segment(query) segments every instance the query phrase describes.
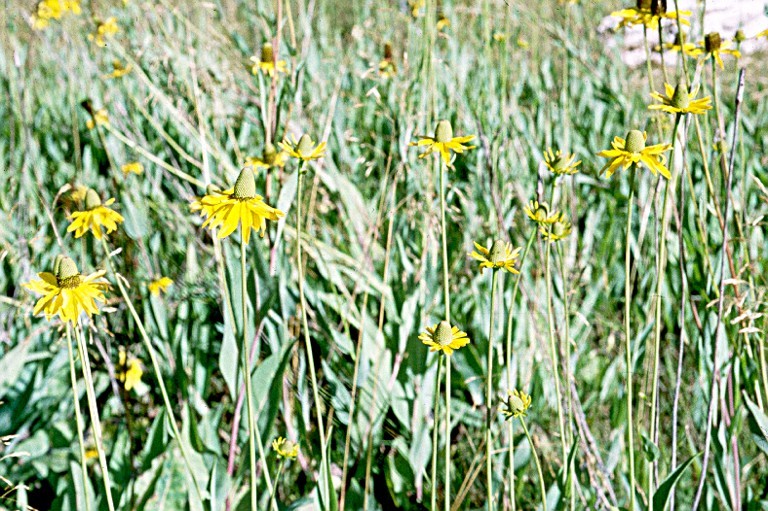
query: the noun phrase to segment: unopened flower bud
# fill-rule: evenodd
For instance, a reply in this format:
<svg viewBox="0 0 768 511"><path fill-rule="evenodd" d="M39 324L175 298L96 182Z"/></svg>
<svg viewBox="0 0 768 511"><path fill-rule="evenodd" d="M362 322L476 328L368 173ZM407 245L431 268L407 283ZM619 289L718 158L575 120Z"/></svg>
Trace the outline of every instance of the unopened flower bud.
<svg viewBox="0 0 768 511"><path fill-rule="evenodd" d="M85 206L86 210L91 210L100 206L101 206L102 202L97 192L91 188L88 188L86 192L85 199Z"/></svg>
<svg viewBox="0 0 768 511"><path fill-rule="evenodd" d="M453 137L453 132L451 124L448 120L441 120L437 125L435 132L434 138L436 142L443 143L450 141Z"/></svg>

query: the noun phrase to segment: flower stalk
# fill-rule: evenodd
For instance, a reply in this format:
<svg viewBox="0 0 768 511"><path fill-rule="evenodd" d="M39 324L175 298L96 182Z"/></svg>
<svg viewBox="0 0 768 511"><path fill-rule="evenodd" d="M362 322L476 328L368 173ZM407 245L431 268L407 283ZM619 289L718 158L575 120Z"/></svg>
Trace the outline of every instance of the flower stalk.
<svg viewBox="0 0 768 511"><path fill-rule="evenodd" d="M88 480L84 438L83 434L84 428L77 389L77 383L74 354L72 349L71 326L67 322L66 327L68 356L70 369L70 378L72 387L77 431L79 445L80 457L81 473L86 511L90 511L91 508L88 493Z"/></svg>

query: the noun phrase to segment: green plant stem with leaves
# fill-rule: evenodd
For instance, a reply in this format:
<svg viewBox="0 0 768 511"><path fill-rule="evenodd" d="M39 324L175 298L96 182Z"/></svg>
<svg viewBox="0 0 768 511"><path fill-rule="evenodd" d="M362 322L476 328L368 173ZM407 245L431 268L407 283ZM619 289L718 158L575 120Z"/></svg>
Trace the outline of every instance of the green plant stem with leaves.
<svg viewBox="0 0 768 511"><path fill-rule="evenodd" d="M173 434L178 444L187 469L192 480L198 500L203 502L203 496L191 465L191 460L181 434L177 426L177 422L169 396L163 375L160 367L154 347L147 333L143 322L139 316L127 291L120 277L115 270L111 260L111 254L105 238L102 238L101 243L104 251L107 264L110 272L114 278L122 297L126 304L136 324L150 358L168 416Z"/></svg>
<svg viewBox="0 0 768 511"><path fill-rule="evenodd" d="M321 446L321 460L320 481L318 485L320 489L321 500L329 497L330 491L327 485L329 474L329 469L326 450L326 437L323 422L322 407L319 394L314 358L307 320L307 305L304 290L304 274L302 258L302 227L303 223L302 210L302 202L303 180L304 176L307 172L306 167L306 162L303 161L298 170L296 203L296 249L299 292L303 335L307 354L307 363L309 367L315 409ZM323 505L328 504L323 501Z"/></svg>
<svg viewBox="0 0 768 511"><path fill-rule="evenodd" d="M512 333L514 313L516 306L516 298L523 273L518 273L515 278L510 304L508 310L506 330L506 367L507 385L508 389L514 388L512 373ZM516 509L515 481L514 466L514 434L513 421L508 421L509 455L509 497L512 504L512 509ZM528 239L527 243L520 260L521 269L536 237L538 230L535 226Z"/></svg>
<svg viewBox="0 0 768 511"><path fill-rule="evenodd" d="M87 348L81 326L75 325L75 335L81 360L81 367L85 383L86 393L96 448L102 473L103 482L105 489L105 494L109 511L115 511L111 489L111 479L109 473L107 460L103 444L103 438L93 380Z"/></svg>
<svg viewBox="0 0 768 511"><path fill-rule="evenodd" d="M546 292L549 340L552 360L553 376L556 396L562 460L564 465L567 461L567 452L566 437L563 413L559 371L559 354L555 336L554 321L554 314L552 300L552 284L551 261L551 246L553 242L546 240Z"/></svg>
<svg viewBox="0 0 768 511"><path fill-rule="evenodd" d="M627 433L627 446L629 462L630 482L629 489L630 511L635 509L636 480L635 469L634 442L633 386L633 361L631 323L631 300L632 296L631 281L631 257L632 221L634 209L635 182L637 165L632 165L630 173L630 189L627 204L627 216L625 236L624 285L624 317L626 381Z"/></svg>
<svg viewBox="0 0 768 511"><path fill-rule="evenodd" d="M486 451L486 485L487 507L489 511L493 511L493 485L492 440L491 427L492 423L493 395L493 348L495 311L496 305L496 291L498 270L494 268L492 272L490 313L488 337L487 368L486 391L486 429L485 433Z"/></svg>
<svg viewBox="0 0 768 511"><path fill-rule="evenodd" d="M88 477L86 461L85 446L83 434L84 428L77 389L77 382L75 364L75 360L72 348L72 342L71 327L69 323L66 324L66 338L70 370L70 378L72 387L78 440L79 445L81 473L83 488L83 496L86 511L90 511L91 507L88 492Z"/></svg>
<svg viewBox="0 0 768 511"><path fill-rule="evenodd" d="M532 455L534 459L535 465L537 470L542 504L542 510L544 511L548 510L547 501L546 489L540 462L537 451L523 417L519 417L520 422L530 446Z"/></svg>

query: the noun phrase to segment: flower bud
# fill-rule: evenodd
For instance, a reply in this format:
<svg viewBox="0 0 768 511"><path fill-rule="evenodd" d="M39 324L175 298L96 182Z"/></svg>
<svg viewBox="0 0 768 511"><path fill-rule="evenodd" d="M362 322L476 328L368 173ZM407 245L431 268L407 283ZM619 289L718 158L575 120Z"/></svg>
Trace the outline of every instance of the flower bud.
<svg viewBox="0 0 768 511"><path fill-rule="evenodd" d="M747 39L746 35L742 29L738 29L735 34L734 36L734 40L738 43L742 43L743 42Z"/></svg>
<svg viewBox="0 0 768 511"><path fill-rule="evenodd" d="M275 146L271 142L265 145L263 153L263 161L271 166L274 164L277 153Z"/></svg>
<svg viewBox="0 0 768 511"><path fill-rule="evenodd" d="M451 123L447 120L442 120L437 123L434 137L435 141L441 143L445 143L449 141L453 138L453 133Z"/></svg>
<svg viewBox="0 0 768 511"><path fill-rule="evenodd" d="M625 151L635 154L640 153L645 147L646 137L644 133L638 130L631 130L627 135L626 140Z"/></svg>
<svg viewBox="0 0 768 511"><path fill-rule="evenodd" d="M450 344L453 339L452 328L449 322L444 320L440 322L435 330L433 340L441 346L446 346Z"/></svg>
<svg viewBox="0 0 768 511"><path fill-rule="evenodd" d="M261 63L274 63L274 58L273 47L271 43L265 42L261 49Z"/></svg>
<svg viewBox="0 0 768 511"><path fill-rule="evenodd" d="M296 148L296 152L303 156L306 156L312 153L313 147L313 143L311 137L306 133L301 136Z"/></svg>
<svg viewBox="0 0 768 511"><path fill-rule="evenodd" d="M240 173L235 183L233 193L233 197L237 199L244 200L250 199L256 196L256 191L255 180L253 172L249 167L245 167Z"/></svg>
<svg viewBox="0 0 768 511"><path fill-rule="evenodd" d="M101 206L102 202L97 192L91 188L88 188L86 192L85 199L85 206L86 210L91 210L100 206Z"/></svg>

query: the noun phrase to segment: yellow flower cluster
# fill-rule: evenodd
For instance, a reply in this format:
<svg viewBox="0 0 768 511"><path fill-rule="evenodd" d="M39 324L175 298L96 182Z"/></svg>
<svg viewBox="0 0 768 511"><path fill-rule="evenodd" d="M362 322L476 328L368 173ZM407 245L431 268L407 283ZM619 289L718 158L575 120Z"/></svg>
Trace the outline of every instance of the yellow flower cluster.
<svg viewBox="0 0 768 511"><path fill-rule="evenodd" d="M49 26L52 20L59 20L65 15L69 13L76 15L81 14L81 9L79 0L42 0L37 5L36 13L32 15L32 24L34 29L41 30Z"/></svg>
<svg viewBox="0 0 768 511"><path fill-rule="evenodd" d="M100 47L107 47L107 39L110 38L119 32L119 28L115 17L110 17L98 24L97 27L96 32L88 35L88 39Z"/></svg>

